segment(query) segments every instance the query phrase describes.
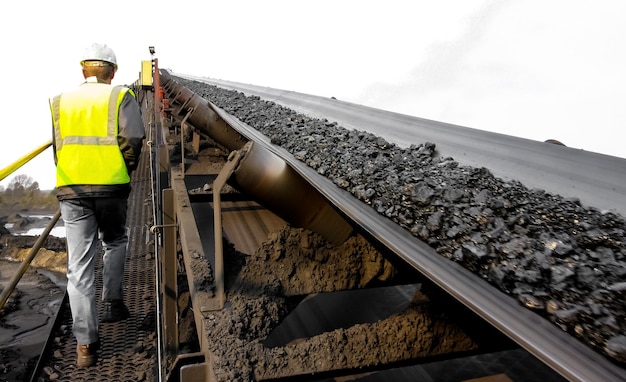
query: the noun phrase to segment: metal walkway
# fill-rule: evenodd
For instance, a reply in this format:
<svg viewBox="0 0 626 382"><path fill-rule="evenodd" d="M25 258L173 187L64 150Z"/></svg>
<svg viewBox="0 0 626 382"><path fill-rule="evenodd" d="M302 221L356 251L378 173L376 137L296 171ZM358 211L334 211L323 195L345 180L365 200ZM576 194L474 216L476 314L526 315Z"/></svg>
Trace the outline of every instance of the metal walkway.
<svg viewBox="0 0 626 382"><path fill-rule="evenodd" d="M145 147L143 151L137 171L133 174L132 187L128 208L129 248L124 278L124 297L131 314L129 319L115 323L100 323L100 347L98 363L95 367L80 369L76 367L76 341L71 331L72 323L69 302L66 298L60 310L56 324L41 360L38 372L32 381L114 381L118 382L151 381L156 380L157 370L156 302L155 283L155 260L147 240L147 223L151 217L149 148ZM96 273L97 297L101 296L102 283L101 268L101 256L96 257Z"/></svg>

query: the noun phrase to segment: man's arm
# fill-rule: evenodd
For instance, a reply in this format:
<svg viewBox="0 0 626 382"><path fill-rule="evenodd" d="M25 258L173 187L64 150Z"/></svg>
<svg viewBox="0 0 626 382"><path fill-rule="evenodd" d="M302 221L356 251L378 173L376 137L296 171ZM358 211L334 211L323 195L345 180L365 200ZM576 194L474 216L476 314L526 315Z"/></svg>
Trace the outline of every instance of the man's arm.
<svg viewBox="0 0 626 382"><path fill-rule="evenodd" d="M119 146L124 158L129 174L136 169L143 144L143 140L145 137L145 131L140 109L138 103L130 91L125 94L120 106L119 115L119 127L118 140Z"/></svg>
<svg viewBox="0 0 626 382"><path fill-rule="evenodd" d="M53 157L55 166L56 166L58 161L56 149L57 148L56 139L55 118L53 103L53 98L49 98L49 106L51 113L52 141L52 145Z"/></svg>

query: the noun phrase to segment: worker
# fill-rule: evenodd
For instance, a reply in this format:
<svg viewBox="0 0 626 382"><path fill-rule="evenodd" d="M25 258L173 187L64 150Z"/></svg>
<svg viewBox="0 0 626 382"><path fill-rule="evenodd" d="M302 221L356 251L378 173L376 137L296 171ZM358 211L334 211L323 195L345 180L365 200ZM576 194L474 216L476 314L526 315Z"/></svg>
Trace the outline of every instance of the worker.
<svg viewBox="0 0 626 382"><path fill-rule="evenodd" d="M104 44L93 44L86 48L80 62L85 82L75 89L49 99L53 122L53 151L56 168L56 180L57 194L65 227L68 257L67 272L67 289L73 321L72 330L77 342L77 367L90 367L97 363L97 352L100 346L99 323L123 321L131 315L123 300L123 276L128 244L128 235L126 225L128 199L131 189L131 173L136 169L145 136L145 131L138 103L132 90L127 87L110 85L117 70L117 61L113 50ZM101 239L102 245L102 317L98 318L94 261Z"/></svg>

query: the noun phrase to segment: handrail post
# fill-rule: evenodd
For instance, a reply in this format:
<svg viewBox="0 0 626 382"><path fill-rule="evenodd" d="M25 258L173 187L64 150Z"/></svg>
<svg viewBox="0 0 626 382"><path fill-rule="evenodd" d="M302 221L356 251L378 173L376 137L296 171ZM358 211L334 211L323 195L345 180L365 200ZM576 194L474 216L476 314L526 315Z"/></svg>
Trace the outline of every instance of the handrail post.
<svg viewBox="0 0 626 382"><path fill-rule="evenodd" d="M7 287L2 292L0 296L0 309L1 311L6 302L20 280L27 270L30 264L36 255L51 231L61 216L60 210L58 210L50 222L31 249L27 257L23 261L17 273L14 274Z"/></svg>

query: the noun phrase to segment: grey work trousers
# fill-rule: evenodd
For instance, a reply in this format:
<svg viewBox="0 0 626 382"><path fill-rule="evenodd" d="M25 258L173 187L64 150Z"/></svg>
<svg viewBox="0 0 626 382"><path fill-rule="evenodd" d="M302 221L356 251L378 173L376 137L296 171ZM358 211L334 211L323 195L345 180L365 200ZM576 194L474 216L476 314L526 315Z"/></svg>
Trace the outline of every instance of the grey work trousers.
<svg viewBox="0 0 626 382"><path fill-rule="evenodd" d="M128 245L128 236L126 227L127 205L127 197L117 198L89 198L60 200L61 214L65 225L68 257L67 276L68 281L67 288L73 320L73 332L79 345L91 344L99 340L98 331L99 323L97 310L95 272L95 258L99 238L104 249L102 275L102 300L110 300L123 299L122 286L125 262Z"/></svg>

